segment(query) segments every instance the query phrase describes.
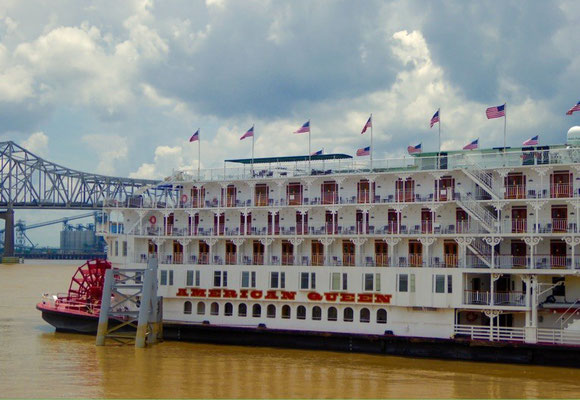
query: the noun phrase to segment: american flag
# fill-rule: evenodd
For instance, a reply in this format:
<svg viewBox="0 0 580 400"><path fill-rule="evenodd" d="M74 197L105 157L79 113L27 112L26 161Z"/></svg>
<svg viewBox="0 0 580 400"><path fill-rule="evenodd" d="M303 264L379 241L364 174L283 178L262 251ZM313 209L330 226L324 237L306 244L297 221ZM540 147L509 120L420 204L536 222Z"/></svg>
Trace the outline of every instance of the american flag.
<svg viewBox="0 0 580 400"><path fill-rule="evenodd" d="M477 149L478 147L478 140L480 139L477 139L475 140L463 147L463 150L470 150Z"/></svg>
<svg viewBox="0 0 580 400"><path fill-rule="evenodd" d="M364 134L367 130L367 129L372 127L372 116L370 116L363 128L361 132L361 134Z"/></svg>
<svg viewBox="0 0 580 400"><path fill-rule="evenodd" d="M576 104L566 112L566 115L571 115L576 111L580 111L580 101Z"/></svg>
<svg viewBox="0 0 580 400"><path fill-rule="evenodd" d="M539 141L539 135L537 135L523 142L523 145L526 146L538 145Z"/></svg>
<svg viewBox="0 0 580 400"><path fill-rule="evenodd" d="M422 143L417 144L419 145L413 146L408 146L408 148L407 149L409 154L414 154L423 152L422 151Z"/></svg>
<svg viewBox="0 0 580 400"><path fill-rule="evenodd" d="M310 133L310 120L309 120L303 124L298 130L293 133L297 134L306 133Z"/></svg>
<svg viewBox="0 0 580 400"><path fill-rule="evenodd" d="M365 156L370 155L370 146L366 146L368 147L361 148L357 150L356 155L359 156Z"/></svg>
<svg viewBox="0 0 580 400"><path fill-rule="evenodd" d="M249 137L253 137L254 135L254 126L253 126L239 139L242 140Z"/></svg>
<svg viewBox="0 0 580 400"><path fill-rule="evenodd" d="M320 150L312 153L311 152L311 156L313 156L322 155L323 153L323 149Z"/></svg>
<svg viewBox="0 0 580 400"><path fill-rule="evenodd" d="M199 130L200 132L199 128L191 137L189 140L189 142L199 141Z"/></svg>
<svg viewBox="0 0 580 400"><path fill-rule="evenodd" d="M435 114L433 116L430 121L430 128L432 128L436 122L437 123L440 122L439 111L441 110L437 110Z"/></svg>
<svg viewBox="0 0 580 400"><path fill-rule="evenodd" d="M486 109L486 115L488 119L498 118L501 117L505 117L505 105L506 104L494 107L490 107Z"/></svg>

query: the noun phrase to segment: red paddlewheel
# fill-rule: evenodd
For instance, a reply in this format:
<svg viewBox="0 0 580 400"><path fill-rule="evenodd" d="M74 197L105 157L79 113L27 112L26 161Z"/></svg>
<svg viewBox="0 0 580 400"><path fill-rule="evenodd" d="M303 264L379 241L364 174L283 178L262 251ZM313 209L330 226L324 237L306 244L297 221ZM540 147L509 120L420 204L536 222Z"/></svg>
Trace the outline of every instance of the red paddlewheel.
<svg viewBox="0 0 580 400"><path fill-rule="evenodd" d="M98 259L88 261L83 265L78 268L71 280L71 283L68 291L67 300L85 304L100 304L102 296L105 275L105 271L111 268L111 263L106 260Z"/></svg>

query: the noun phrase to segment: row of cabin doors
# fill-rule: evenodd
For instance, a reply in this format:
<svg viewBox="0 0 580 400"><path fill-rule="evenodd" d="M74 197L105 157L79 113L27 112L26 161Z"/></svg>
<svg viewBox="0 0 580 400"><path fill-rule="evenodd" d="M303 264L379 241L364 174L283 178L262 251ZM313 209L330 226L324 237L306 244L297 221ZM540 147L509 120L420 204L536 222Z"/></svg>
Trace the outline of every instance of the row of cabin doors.
<svg viewBox="0 0 580 400"><path fill-rule="evenodd" d="M342 263L346 266L354 266L356 262L355 245L349 241L343 241L342 246ZM408 249L409 251L409 261L410 265L418 266L422 264L422 244L416 241L410 241ZM311 261L312 265L324 265L324 247L320 241L313 241L311 244ZM457 243L445 241L444 244L444 255L446 264L450 266L457 266ZM388 261L388 245L381 241L375 241L375 262L379 265L387 265ZM288 241L282 241L282 265L289 265L294 264L294 246ZM226 264L233 264L237 263L237 247L232 241L226 241ZM254 264L263 264L264 246L260 241L253 241L253 258ZM201 240L198 245L199 263L204 264L209 263L209 245ZM183 245L174 240L173 244L172 263L183 263ZM522 253L525 258L525 244L523 248L517 243L512 243L512 253ZM157 245L150 240L148 250L149 254L157 253ZM563 250L565 256L565 245ZM552 244L556 246L557 242Z"/></svg>

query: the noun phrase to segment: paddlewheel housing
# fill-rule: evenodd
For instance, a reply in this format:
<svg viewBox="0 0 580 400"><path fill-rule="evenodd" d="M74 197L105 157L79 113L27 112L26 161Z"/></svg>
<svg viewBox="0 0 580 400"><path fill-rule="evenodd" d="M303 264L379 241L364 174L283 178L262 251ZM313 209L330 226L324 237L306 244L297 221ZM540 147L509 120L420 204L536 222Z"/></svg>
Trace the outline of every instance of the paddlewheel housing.
<svg viewBox="0 0 580 400"><path fill-rule="evenodd" d="M80 305L89 305L96 306L100 305L102 296L105 274L106 270L111 269L111 262L101 259L96 259L88 261L77 269L71 280L66 300L70 303Z"/></svg>

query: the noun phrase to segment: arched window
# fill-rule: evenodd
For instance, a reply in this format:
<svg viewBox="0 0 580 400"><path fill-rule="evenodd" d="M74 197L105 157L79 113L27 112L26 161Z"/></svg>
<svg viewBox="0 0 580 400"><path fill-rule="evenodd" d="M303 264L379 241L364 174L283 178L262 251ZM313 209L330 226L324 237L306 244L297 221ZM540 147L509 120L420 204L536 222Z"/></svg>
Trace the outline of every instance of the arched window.
<svg viewBox="0 0 580 400"><path fill-rule="evenodd" d="M315 320L321 320L322 316L322 312L320 307L319 306L315 306L312 310L312 319Z"/></svg>
<svg viewBox="0 0 580 400"><path fill-rule="evenodd" d="M227 316L232 316L233 314L233 305L230 303L226 303L224 309L224 315Z"/></svg>
<svg viewBox="0 0 580 400"><path fill-rule="evenodd" d="M337 309L334 307L330 307L328 310L328 318L327 316L328 321L337 321Z"/></svg>
<svg viewBox="0 0 580 400"><path fill-rule="evenodd" d="M267 317L270 318L275 318L276 316L276 309L275 305L271 304L267 306Z"/></svg>
<svg viewBox="0 0 580 400"><path fill-rule="evenodd" d="M184 304L183 314L192 314L192 303L190 301L186 301Z"/></svg>
<svg viewBox="0 0 580 400"><path fill-rule="evenodd" d="M200 315L205 315L205 303L201 302L198 302L197 305L197 314Z"/></svg>
<svg viewBox="0 0 580 400"><path fill-rule="evenodd" d="M282 308L282 318L285 319L290 319L291 317L291 309L289 305L284 305Z"/></svg>
<svg viewBox="0 0 580 400"><path fill-rule="evenodd" d="M349 307L348 307L344 309L343 318L344 321L347 322L352 322L354 317L353 309Z"/></svg>
<svg viewBox="0 0 580 400"><path fill-rule="evenodd" d="M217 302L213 302L210 307L210 314L215 316L218 315L219 315L219 304Z"/></svg>
<svg viewBox="0 0 580 400"><path fill-rule="evenodd" d="M252 308L252 316L257 318L261 317L261 306L258 304L254 304Z"/></svg>
<svg viewBox="0 0 580 400"><path fill-rule="evenodd" d="M387 322L387 313L385 309L378 309L377 312L377 323L386 324Z"/></svg>
<svg viewBox="0 0 580 400"><path fill-rule="evenodd" d="M297 319L302 319L303 321L306 317L306 308L303 306L298 306L297 309Z"/></svg>
<svg viewBox="0 0 580 400"><path fill-rule="evenodd" d="M247 315L247 308L246 304L242 303L238 305L238 316L241 317L246 317Z"/></svg>
<svg viewBox="0 0 580 400"><path fill-rule="evenodd" d="M363 323L369 323L370 321L370 312L368 308L362 308L360 311L360 322Z"/></svg>

